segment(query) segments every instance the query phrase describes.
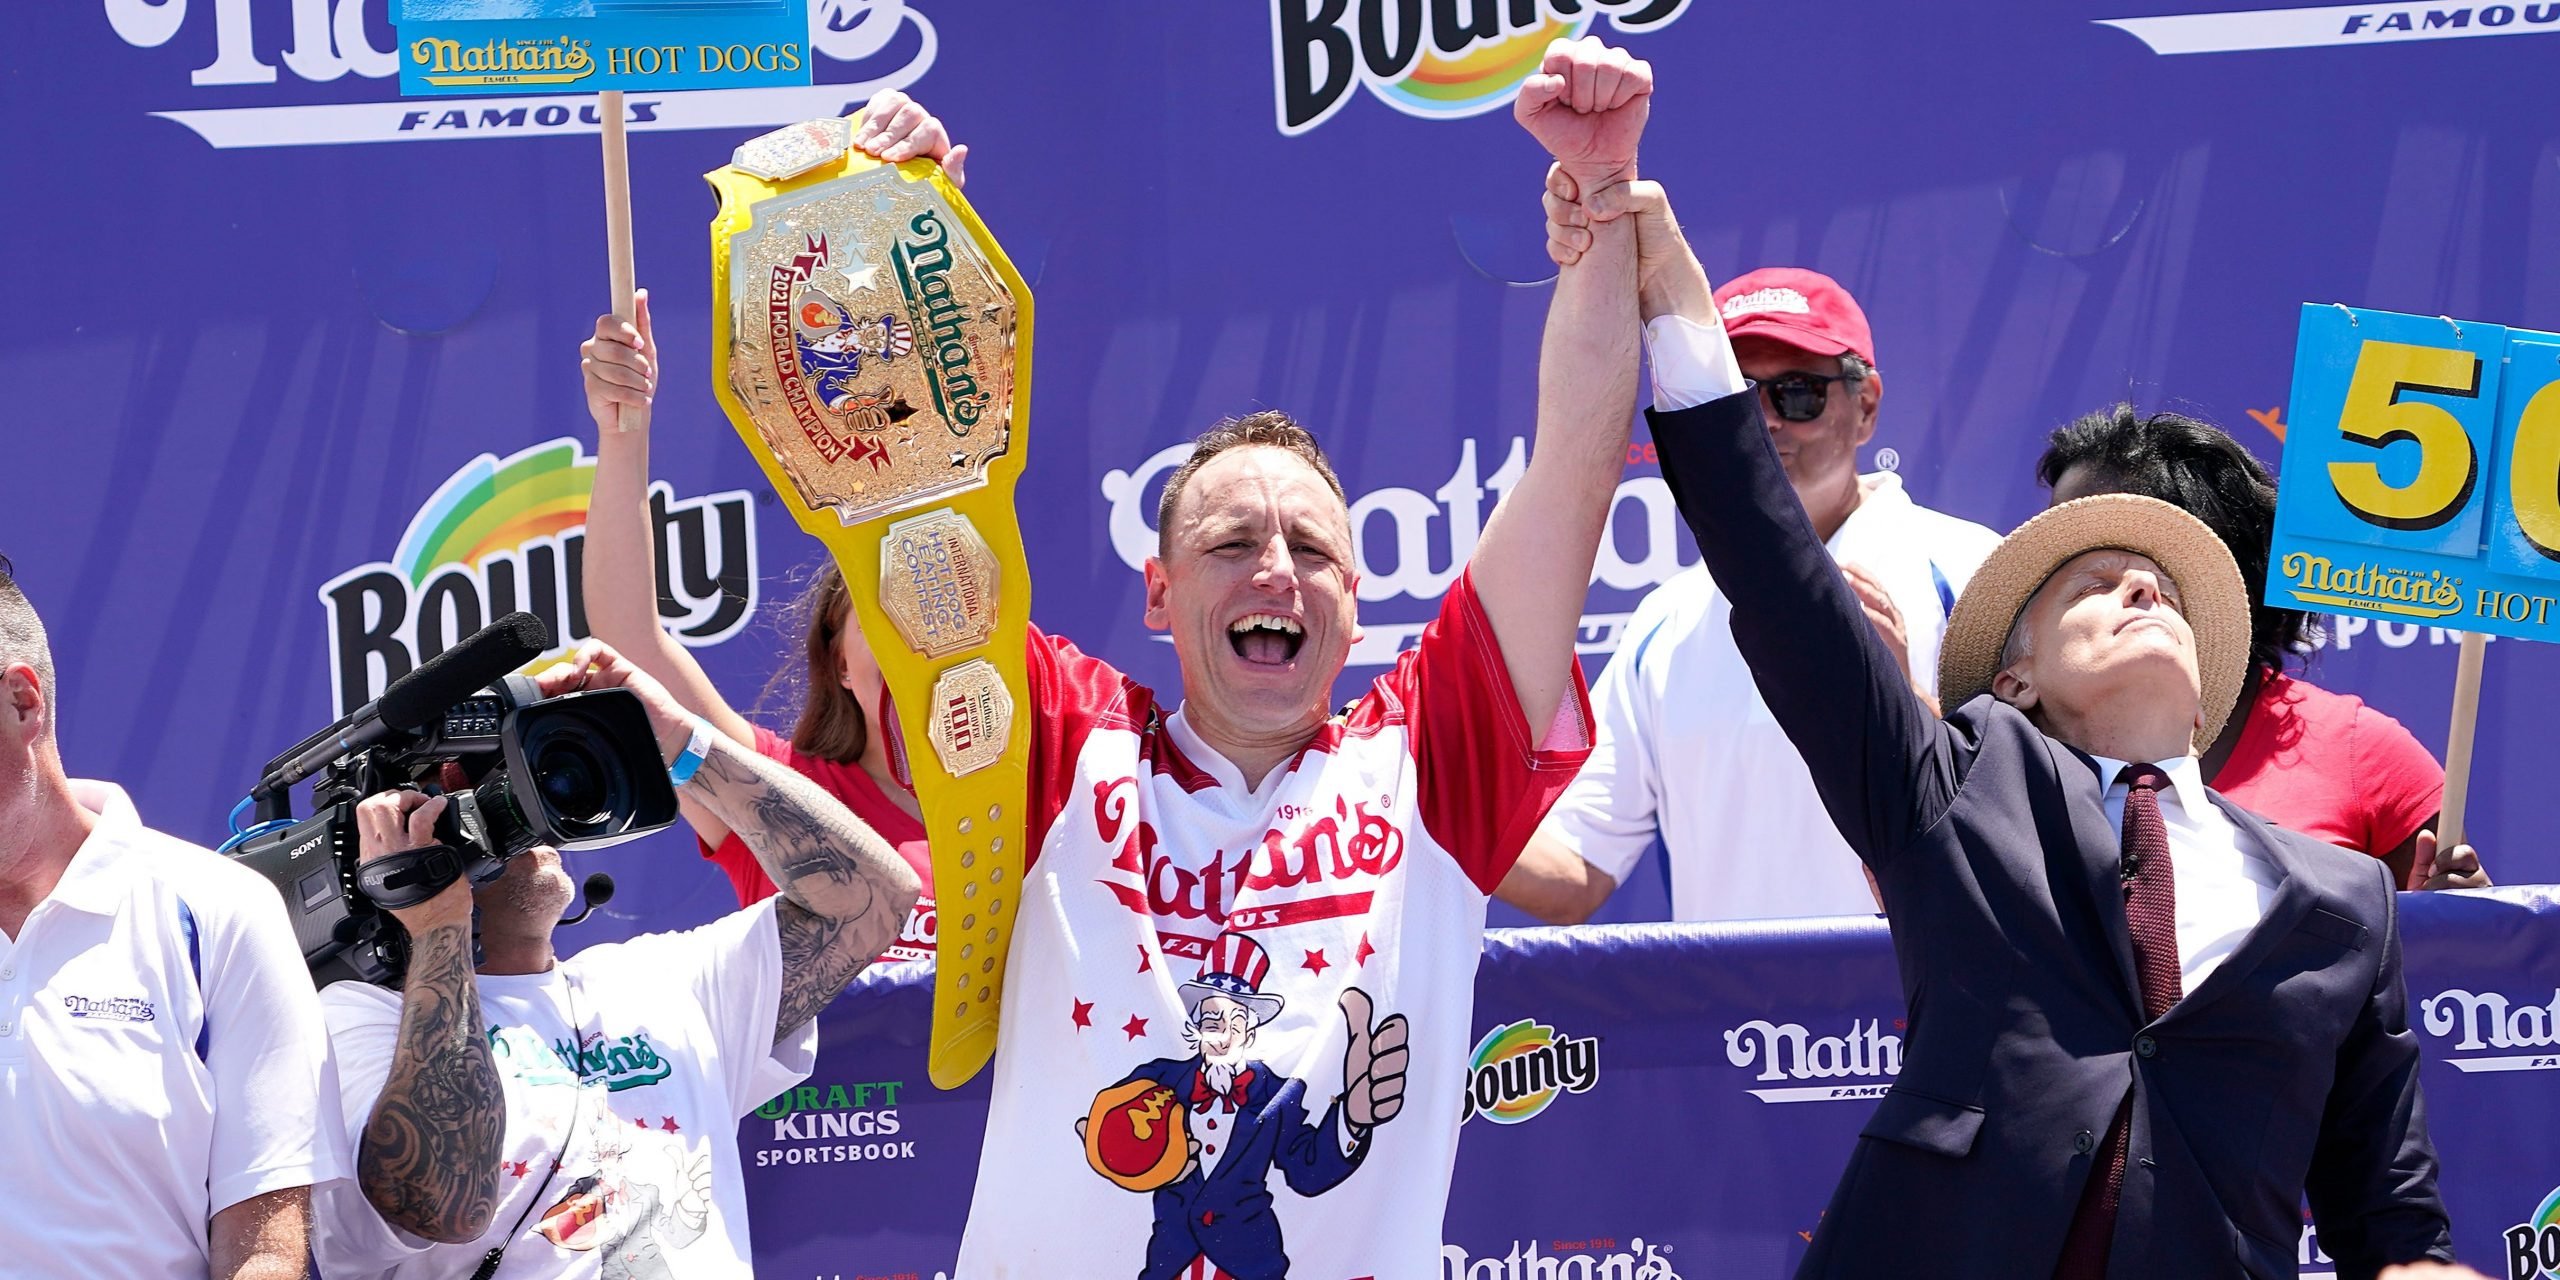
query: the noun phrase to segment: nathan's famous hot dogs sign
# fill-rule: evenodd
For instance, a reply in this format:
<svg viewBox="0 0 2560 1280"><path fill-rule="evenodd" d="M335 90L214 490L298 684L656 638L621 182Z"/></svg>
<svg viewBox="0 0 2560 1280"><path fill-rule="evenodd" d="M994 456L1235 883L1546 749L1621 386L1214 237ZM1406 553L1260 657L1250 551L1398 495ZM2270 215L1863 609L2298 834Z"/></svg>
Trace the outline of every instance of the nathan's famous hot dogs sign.
<svg viewBox="0 0 2560 1280"><path fill-rule="evenodd" d="M2353 612L2456 629L2543 640L2560 639L2560 389L2560 335L2469 321L2314 304L2302 311L2266 603L2327 612Z"/></svg>
<svg viewBox="0 0 2560 1280"><path fill-rule="evenodd" d="M722 202L713 226L715 391L800 525L831 548L899 712L902 742L931 843L940 931L929 1076L946 1089L966 1080L992 1056L1011 929L1022 905L1029 726L1025 654L1030 586L1012 495L1024 458L1033 305L1029 290L956 189L929 160L887 166L849 147L853 121L828 118L776 131L740 145L730 165L708 175Z"/></svg>

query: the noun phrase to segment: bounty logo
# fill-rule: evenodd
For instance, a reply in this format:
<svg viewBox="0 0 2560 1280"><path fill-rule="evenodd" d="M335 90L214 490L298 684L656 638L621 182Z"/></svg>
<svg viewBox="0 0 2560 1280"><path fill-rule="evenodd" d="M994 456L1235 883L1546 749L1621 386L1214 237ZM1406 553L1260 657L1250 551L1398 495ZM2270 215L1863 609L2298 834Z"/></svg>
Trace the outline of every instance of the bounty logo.
<svg viewBox="0 0 2560 1280"><path fill-rule="evenodd" d="M2495 1072L2560 1070L2560 989L2556 989L2547 1004L2528 1004L2497 992L2478 993L2452 988L2419 1002L2420 1022L2429 1035L2440 1038L2459 1036L2450 1048L2472 1056L2454 1056L2444 1059L2464 1072ZM2484 1050L2521 1050L2525 1052L2488 1053Z"/></svg>
<svg viewBox="0 0 2560 1280"><path fill-rule="evenodd" d="M1459 119L1495 110L1511 102L1521 82L1538 68L1551 41L1585 35L1603 12L1617 31L1636 35L1664 27L1686 10L1687 0L1366 0L1271 0L1275 101L1280 132L1291 137L1312 129L1340 110L1355 83L1398 112L1427 119Z"/></svg>
<svg viewBox="0 0 2560 1280"><path fill-rule="evenodd" d="M1462 1121L1480 1116L1498 1124L1520 1124L1543 1112L1561 1093L1587 1093L1596 1083L1599 1073L1599 1040L1595 1037L1559 1037L1553 1028L1526 1018L1488 1032L1475 1047L1469 1066Z"/></svg>
<svg viewBox="0 0 2560 1280"><path fill-rule="evenodd" d="M2555 1189L2541 1201L2538 1207L2526 1221L2508 1228L2501 1237L2505 1248L2507 1280L2534 1280L2538 1277L2560 1275L2560 1189Z"/></svg>
<svg viewBox="0 0 2560 1280"><path fill-rule="evenodd" d="M384 687L495 619L521 608L542 619L559 645L548 658L567 652L589 636L583 603L584 529L594 466L577 439L562 437L502 458L482 453L445 480L413 516L391 559L351 568L320 587L332 649L332 693L340 716L379 696ZM757 558L749 492L737 490L680 500L660 481L648 493L659 575L658 614L690 648L718 644L741 630L756 606Z"/></svg>
<svg viewBox="0 0 2560 1280"><path fill-rule="evenodd" d="M1764 1103L1792 1103L1882 1097L1902 1066L1902 1037L1883 1031L1881 1021L1852 1019L1845 1035L1815 1037L1804 1025L1753 1020L1724 1033L1728 1059L1734 1067L1759 1067L1755 1079L1766 1082L1790 1080L1832 1080L1838 1083L1748 1089Z"/></svg>

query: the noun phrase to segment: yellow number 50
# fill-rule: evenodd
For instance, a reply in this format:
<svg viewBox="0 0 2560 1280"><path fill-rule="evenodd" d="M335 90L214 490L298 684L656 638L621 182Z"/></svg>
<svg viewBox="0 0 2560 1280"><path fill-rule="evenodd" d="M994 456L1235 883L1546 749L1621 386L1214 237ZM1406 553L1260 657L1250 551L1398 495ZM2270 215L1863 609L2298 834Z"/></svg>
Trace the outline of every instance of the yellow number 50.
<svg viewBox="0 0 2560 1280"><path fill-rule="evenodd" d="M2441 405L2399 399L2411 389L2474 398L2479 392L2480 361L2468 351L2368 340L2362 344L2345 399L2338 430L2347 441L2378 450L2403 439L2417 442L2420 452L2417 475L2405 486L2388 485L2373 462L2331 462L2328 469L2335 491L2349 511L2371 524L2398 530L2430 530L2446 524L2467 505L2478 479L2478 455L2462 423Z"/></svg>

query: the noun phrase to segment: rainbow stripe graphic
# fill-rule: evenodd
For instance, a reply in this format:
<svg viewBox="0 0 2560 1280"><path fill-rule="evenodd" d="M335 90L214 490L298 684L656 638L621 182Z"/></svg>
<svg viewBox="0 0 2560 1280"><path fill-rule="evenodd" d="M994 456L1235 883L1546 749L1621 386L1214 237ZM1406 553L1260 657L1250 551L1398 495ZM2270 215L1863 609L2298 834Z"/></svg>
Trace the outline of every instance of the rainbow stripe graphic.
<svg viewBox="0 0 2560 1280"><path fill-rule="evenodd" d="M515 549L538 537L558 534L585 524L595 467L575 438L561 438L529 447L502 459L484 453L464 464L434 492L412 520L392 557L392 566L416 588L436 570L447 565L474 566L493 553Z"/></svg>
<svg viewBox="0 0 2560 1280"><path fill-rule="evenodd" d="M1470 1062L1469 1076L1486 1067L1551 1045L1554 1041L1554 1028L1524 1019L1488 1033L1479 1043ZM1560 1091L1552 1087L1481 1110L1475 1113L1496 1123L1515 1124L1527 1120L1545 1109Z"/></svg>
<svg viewBox="0 0 2560 1280"><path fill-rule="evenodd" d="M2543 1201L2525 1225L2537 1236L2544 1230L2560 1223L2560 1188L2556 1188Z"/></svg>
<svg viewBox="0 0 2560 1280"><path fill-rule="evenodd" d="M1398 110L1419 117L1450 119L1475 115L1510 104L1521 82L1536 70L1552 40L1577 38L1589 31L1596 17L1588 13L1573 21L1549 16L1538 28L1480 44L1449 59L1427 49L1411 71L1398 81L1368 84L1372 92Z"/></svg>

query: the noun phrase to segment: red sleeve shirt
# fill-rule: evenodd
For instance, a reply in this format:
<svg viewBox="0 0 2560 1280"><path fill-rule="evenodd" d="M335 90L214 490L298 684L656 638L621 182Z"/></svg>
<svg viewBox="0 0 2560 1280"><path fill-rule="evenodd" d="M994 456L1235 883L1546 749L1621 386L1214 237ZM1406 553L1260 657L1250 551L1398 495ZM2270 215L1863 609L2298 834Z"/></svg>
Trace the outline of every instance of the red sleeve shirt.
<svg viewBox="0 0 2560 1280"><path fill-rule="evenodd" d="M2234 751L2212 780L2213 789L2285 827L2379 858L2400 846L2440 811L2443 785L2443 768L2403 725L2352 696L2334 693L2278 672L2264 679Z"/></svg>

